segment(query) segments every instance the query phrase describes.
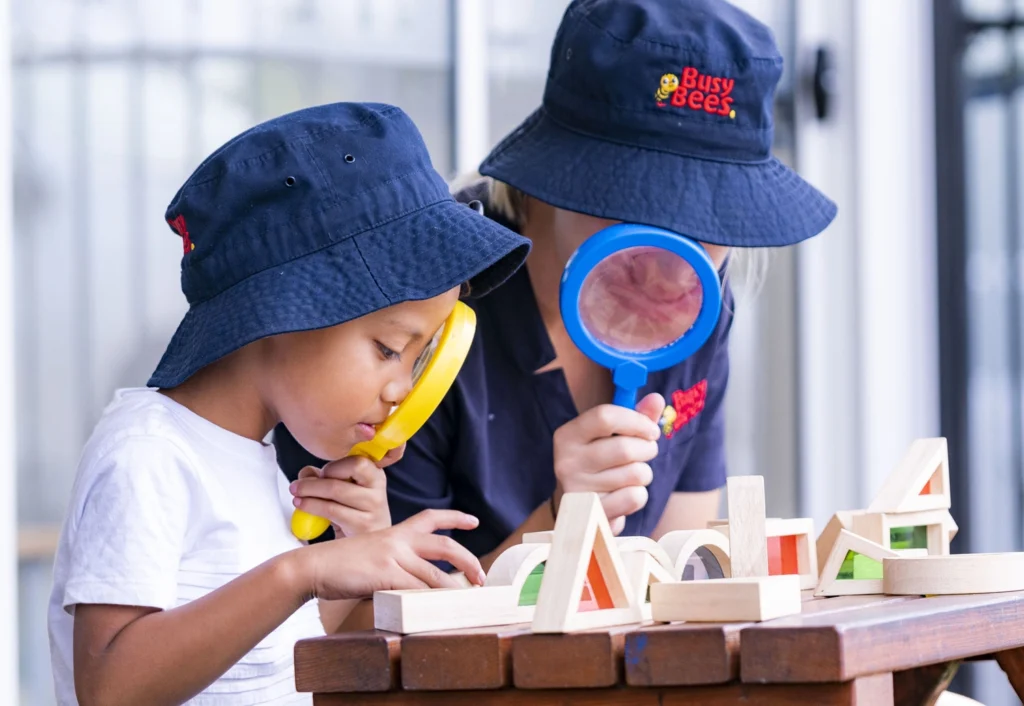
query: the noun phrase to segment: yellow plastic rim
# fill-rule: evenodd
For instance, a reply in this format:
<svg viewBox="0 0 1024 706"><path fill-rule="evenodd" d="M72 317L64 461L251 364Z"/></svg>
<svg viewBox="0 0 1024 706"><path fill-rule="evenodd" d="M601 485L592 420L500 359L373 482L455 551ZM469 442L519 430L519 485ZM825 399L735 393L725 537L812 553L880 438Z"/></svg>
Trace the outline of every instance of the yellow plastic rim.
<svg viewBox="0 0 1024 706"><path fill-rule="evenodd" d="M390 451L407 442L423 425L439 405L454 382L467 356L475 333L476 320L475 311L459 300L446 321L434 352L416 383L403 401L378 428L372 440L355 445L348 456L362 455L379 462ZM297 509L293 514L291 524L293 533L297 538L308 541L321 535L330 525L329 521Z"/></svg>

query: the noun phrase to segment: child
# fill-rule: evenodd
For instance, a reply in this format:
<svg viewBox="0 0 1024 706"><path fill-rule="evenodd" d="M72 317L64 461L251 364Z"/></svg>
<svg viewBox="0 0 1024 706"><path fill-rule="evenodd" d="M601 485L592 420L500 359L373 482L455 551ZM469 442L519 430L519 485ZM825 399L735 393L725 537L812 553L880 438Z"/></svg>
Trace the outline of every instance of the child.
<svg viewBox="0 0 1024 706"><path fill-rule="evenodd" d="M434 530L472 529L477 519L455 511L426 512L391 528L382 469L366 459L343 458L354 444L367 439L410 389L415 361L452 310L464 282L479 296L517 270L530 248L527 241L452 200L411 120L398 108L372 104L336 104L298 111L247 130L206 159L178 192L165 215L183 242L182 287L191 306L145 389L119 391L104 413L82 455L57 555L49 623L54 678L60 704L309 704L294 688L292 653L296 640L325 633L312 600L369 597L374 590L457 585L430 562L449 561L477 584L484 578L473 554ZM302 547L289 531L293 500L266 436L278 422L285 422L302 444L330 462L322 474L345 488L344 501L303 505L313 513L331 509L337 541Z"/></svg>

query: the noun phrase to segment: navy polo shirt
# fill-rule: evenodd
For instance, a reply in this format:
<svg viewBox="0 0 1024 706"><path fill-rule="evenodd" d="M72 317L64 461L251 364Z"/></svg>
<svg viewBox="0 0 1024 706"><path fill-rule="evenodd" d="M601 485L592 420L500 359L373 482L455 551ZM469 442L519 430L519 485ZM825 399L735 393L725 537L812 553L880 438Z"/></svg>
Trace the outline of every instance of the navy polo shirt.
<svg viewBox="0 0 1024 706"><path fill-rule="evenodd" d="M551 496L555 488L552 436L557 428L579 416L562 370L535 373L555 359L555 351L547 333L525 267L503 285L481 299L467 301L477 314L477 330L472 347L455 383L435 413L408 444L404 458L387 469L389 503L393 520L397 523L426 508L452 508L472 514L481 520L476 530L452 533L455 539L479 556L491 552ZM728 342L734 301L727 285L719 324L702 348L678 366L652 374L637 397L659 391L673 410L664 416L658 456L650 463L653 473L647 506L627 519L623 535L650 535L658 524L671 493L705 491L723 487L726 477L723 400L729 371ZM282 426L274 434L281 466L292 479L307 464L323 465L299 447ZM473 194L459 194L464 202Z"/></svg>

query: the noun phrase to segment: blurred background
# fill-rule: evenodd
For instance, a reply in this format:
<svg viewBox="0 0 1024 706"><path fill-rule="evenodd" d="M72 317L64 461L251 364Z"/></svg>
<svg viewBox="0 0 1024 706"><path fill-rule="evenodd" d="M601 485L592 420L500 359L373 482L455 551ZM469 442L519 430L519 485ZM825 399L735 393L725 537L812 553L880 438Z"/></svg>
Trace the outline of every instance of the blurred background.
<svg viewBox="0 0 1024 706"><path fill-rule="evenodd" d="M567 3L555 0L1 0L0 26L0 464L0 703L53 704L45 619L53 553L81 447L115 387L144 384L186 307L178 285L180 242L161 220L167 202L204 155L257 121L311 104L349 100L394 102L409 111L423 133L438 171L450 177L474 169L489 148L539 105L554 31ZM754 283L739 280L728 409L730 473L765 475L770 516L813 516L819 528L838 509L864 507L914 437L943 434L949 438L954 516L961 527L953 551L1020 551L1024 533L1021 498L1024 481L1024 334L1021 167L1024 163L1024 0L736 0L773 29L787 63L776 98L775 153L838 202L841 215L823 237L771 256L767 274ZM997 667L983 663L962 669L957 689L992 705L1017 703Z"/></svg>

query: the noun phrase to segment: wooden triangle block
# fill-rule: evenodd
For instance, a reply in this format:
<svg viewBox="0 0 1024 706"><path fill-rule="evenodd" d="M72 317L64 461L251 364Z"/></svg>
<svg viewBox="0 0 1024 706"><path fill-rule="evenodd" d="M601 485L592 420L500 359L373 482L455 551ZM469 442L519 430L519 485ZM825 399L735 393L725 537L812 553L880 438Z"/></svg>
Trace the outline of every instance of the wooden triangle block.
<svg viewBox="0 0 1024 706"><path fill-rule="evenodd" d="M868 507L867 512L901 513L906 512L949 509L951 505L947 446L946 438L935 438L919 439L913 442L899 465L889 476L876 497Z"/></svg>
<svg viewBox="0 0 1024 706"><path fill-rule="evenodd" d="M532 631L536 633L562 633L642 621L642 613L597 493L566 493L562 498L534 614Z"/></svg>
<svg viewBox="0 0 1024 706"><path fill-rule="evenodd" d="M883 558L900 556L897 553L846 530L841 529L823 570L814 596L828 596L878 594L882 593L882 579L881 566Z"/></svg>

